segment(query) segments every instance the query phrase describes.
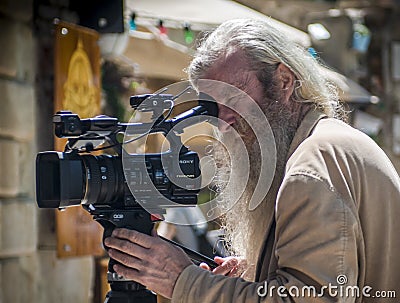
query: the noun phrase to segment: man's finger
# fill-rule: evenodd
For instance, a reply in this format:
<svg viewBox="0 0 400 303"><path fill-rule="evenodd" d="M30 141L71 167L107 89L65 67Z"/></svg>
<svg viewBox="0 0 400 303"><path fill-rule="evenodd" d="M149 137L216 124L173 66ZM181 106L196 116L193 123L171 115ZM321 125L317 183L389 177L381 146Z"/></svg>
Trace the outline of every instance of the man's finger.
<svg viewBox="0 0 400 303"><path fill-rule="evenodd" d="M222 257L216 256L215 255L214 260L218 265L220 265L227 260L231 258L232 257Z"/></svg>
<svg viewBox="0 0 400 303"><path fill-rule="evenodd" d="M145 248L149 248L153 246L154 241L156 238L133 230L122 228L116 228L112 233L112 237L116 237L122 239L124 239L137 244Z"/></svg>
<svg viewBox="0 0 400 303"><path fill-rule="evenodd" d="M213 270L213 273L218 274L225 275L229 273L232 269L236 268L238 262L236 258L231 258L222 263L222 264Z"/></svg>
<svg viewBox="0 0 400 303"><path fill-rule="evenodd" d="M211 270L209 266L207 265L209 264L207 264L203 262L203 263L200 264L199 267L206 270L210 271Z"/></svg>
<svg viewBox="0 0 400 303"><path fill-rule="evenodd" d="M235 266L228 274L229 277L235 277L239 276L238 271L239 273L239 269L238 266Z"/></svg>
<svg viewBox="0 0 400 303"><path fill-rule="evenodd" d="M142 260L133 256L126 254L115 249L110 249L108 253L109 253L110 258L111 258L128 267L136 270L139 271L144 268L145 265L144 265Z"/></svg>
<svg viewBox="0 0 400 303"><path fill-rule="evenodd" d="M117 250L122 251L130 255L135 256L139 258L144 258L148 253L148 249L136 244L129 241L114 237L109 237L104 240L104 243L108 248L112 248Z"/></svg>
<svg viewBox="0 0 400 303"><path fill-rule="evenodd" d="M118 264L117 264L113 266L114 271L119 275L124 277L126 279L133 280L139 283L142 283L141 278L141 276L138 270L133 268L129 268L125 266Z"/></svg>

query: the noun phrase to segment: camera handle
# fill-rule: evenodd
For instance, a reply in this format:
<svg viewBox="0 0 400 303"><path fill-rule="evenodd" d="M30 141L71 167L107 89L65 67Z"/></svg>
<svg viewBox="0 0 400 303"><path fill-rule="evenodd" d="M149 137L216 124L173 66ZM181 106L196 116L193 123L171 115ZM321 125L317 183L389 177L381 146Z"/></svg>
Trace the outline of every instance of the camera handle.
<svg viewBox="0 0 400 303"><path fill-rule="evenodd" d="M137 208L139 209L125 210L97 209L88 211L93 215L93 217L104 229L103 236L103 240L111 235L113 230L116 228L125 228L138 231L150 235L154 225L150 214L143 209ZM157 299L156 295L141 284L132 280L127 280L116 273L113 269L113 265L117 262L110 258L108 264L107 279L111 289L106 295L104 303L156 303Z"/></svg>
<svg viewBox="0 0 400 303"><path fill-rule="evenodd" d="M92 207L87 208L93 217L104 229L103 236L103 240L111 235L114 228L125 228L138 231L142 233L150 235L154 227L154 221L151 214L141 208L125 210L101 209ZM156 295L141 284L132 280L127 280L114 272L113 265L117 262L110 258L108 264L107 279L111 289L107 294L104 303L156 303L157 299ZM161 237L164 240L183 249L195 264L199 264L205 262L213 269L218 266L212 259L199 253L171 240Z"/></svg>

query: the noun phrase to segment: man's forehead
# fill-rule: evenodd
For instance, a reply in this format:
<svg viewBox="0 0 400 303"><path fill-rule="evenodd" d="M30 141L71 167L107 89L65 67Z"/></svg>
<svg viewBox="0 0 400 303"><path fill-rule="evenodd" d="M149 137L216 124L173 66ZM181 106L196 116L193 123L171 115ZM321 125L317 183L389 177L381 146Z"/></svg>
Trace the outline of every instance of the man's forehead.
<svg viewBox="0 0 400 303"><path fill-rule="evenodd" d="M243 91L236 87L230 84L220 81L211 80L205 79L199 80L198 86L199 90L211 96L217 100L217 101L221 101L231 99L236 99L245 97L247 94Z"/></svg>
<svg viewBox="0 0 400 303"><path fill-rule="evenodd" d="M220 57L206 73L203 78L213 79L220 78L220 77L239 76L238 72L239 70L243 71L247 70L249 66L248 61L243 50L232 50L225 52L225 54Z"/></svg>

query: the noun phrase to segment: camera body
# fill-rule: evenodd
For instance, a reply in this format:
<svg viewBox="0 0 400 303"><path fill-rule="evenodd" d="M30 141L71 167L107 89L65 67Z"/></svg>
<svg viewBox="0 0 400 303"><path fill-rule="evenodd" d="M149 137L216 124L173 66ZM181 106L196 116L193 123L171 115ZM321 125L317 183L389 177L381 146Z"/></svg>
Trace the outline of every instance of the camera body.
<svg viewBox="0 0 400 303"><path fill-rule="evenodd" d="M154 122L146 123L121 123L116 118L101 116L81 120L79 116L68 111L60 111L55 114L53 120L56 137L68 139L64 152L50 151L38 153L36 160L36 181L37 203L40 208L63 208L81 204L90 211L89 205L93 209L111 209L126 210L139 208L143 205L149 205L160 213L167 207L196 205L197 197L201 184L201 175L199 158L196 153L187 149L181 142L176 133L176 129L182 131L182 128L175 128L179 124L187 126L183 121L190 117L199 116L207 117L207 107L200 105L172 119L166 119L162 114L168 109L172 110L173 96L168 94L132 96L130 101L132 108L144 112L152 112ZM170 148L167 152L144 154L128 154L122 146L126 143L116 139L118 135L124 134L129 131L141 135L145 135L153 133L163 133L170 142ZM100 154L96 153L99 149L112 149L112 154ZM178 186L174 180L186 180ZM105 142L107 146L100 148L95 148ZM195 121L202 122L207 118L201 118ZM124 167L123 163L129 163L128 167ZM173 203L163 203L169 200Z"/></svg>

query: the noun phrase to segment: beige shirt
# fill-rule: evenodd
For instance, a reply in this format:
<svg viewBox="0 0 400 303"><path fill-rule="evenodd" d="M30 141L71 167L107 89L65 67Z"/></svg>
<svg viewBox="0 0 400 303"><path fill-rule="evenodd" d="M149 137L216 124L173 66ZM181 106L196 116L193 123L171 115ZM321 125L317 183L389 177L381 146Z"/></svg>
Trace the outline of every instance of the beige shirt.
<svg viewBox="0 0 400 303"><path fill-rule="evenodd" d="M174 289L172 302L198 303L238 302L398 302L400 295L400 178L386 155L369 137L340 121L330 118L316 111L311 111L306 116L295 135L290 150L284 178L278 193L274 211L265 215L270 227L265 232L265 242L259 257L255 282L212 274L193 265L186 268L179 277Z"/></svg>

